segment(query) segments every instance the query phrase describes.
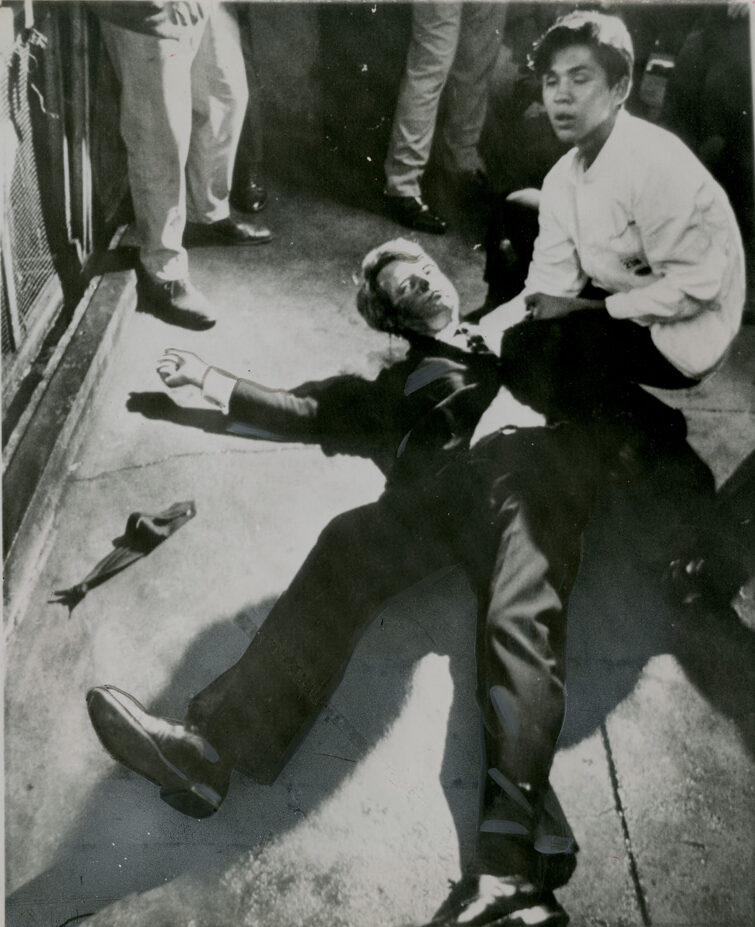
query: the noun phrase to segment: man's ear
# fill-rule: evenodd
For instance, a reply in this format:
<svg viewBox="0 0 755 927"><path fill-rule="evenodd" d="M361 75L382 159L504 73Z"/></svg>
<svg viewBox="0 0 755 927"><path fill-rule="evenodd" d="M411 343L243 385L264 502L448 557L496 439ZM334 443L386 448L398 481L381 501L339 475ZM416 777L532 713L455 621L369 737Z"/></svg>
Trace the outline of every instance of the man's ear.
<svg viewBox="0 0 755 927"><path fill-rule="evenodd" d="M630 75L625 75L614 85L613 92L618 105L620 106L624 104L629 96L632 84Z"/></svg>

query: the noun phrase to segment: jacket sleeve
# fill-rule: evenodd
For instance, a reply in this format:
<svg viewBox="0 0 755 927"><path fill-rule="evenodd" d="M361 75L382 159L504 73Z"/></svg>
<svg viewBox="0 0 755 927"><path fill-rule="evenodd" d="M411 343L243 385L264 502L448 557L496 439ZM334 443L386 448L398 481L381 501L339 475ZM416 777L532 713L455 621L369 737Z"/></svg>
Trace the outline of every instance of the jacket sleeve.
<svg viewBox="0 0 755 927"><path fill-rule="evenodd" d="M375 381L368 381L356 375L339 375L323 381L306 383L291 390L270 389L249 380L239 380L231 393L228 415L233 421L248 425L278 437L299 438L322 441L334 436L379 437L394 427L396 390L392 381L395 377L395 371L390 368L381 373Z"/></svg>

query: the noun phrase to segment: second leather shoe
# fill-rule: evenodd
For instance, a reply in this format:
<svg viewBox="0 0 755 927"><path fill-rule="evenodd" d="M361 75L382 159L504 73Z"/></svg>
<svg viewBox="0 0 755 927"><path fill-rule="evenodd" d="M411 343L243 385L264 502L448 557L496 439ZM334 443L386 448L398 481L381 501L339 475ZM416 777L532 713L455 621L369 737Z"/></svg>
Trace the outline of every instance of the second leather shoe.
<svg viewBox="0 0 755 927"><path fill-rule="evenodd" d="M197 244L225 244L246 246L264 244L270 242L273 236L267 227L244 221L230 216L211 223L187 223L183 240L186 245Z"/></svg>
<svg viewBox="0 0 755 927"><path fill-rule="evenodd" d="M434 234L442 234L446 231L447 223L440 217L433 213L421 197L399 196L384 193L384 199L388 210L391 216L402 225L420 231L428 232Z"/></svg>
<svg viewBox="0 0 755 927"><path fill-rule="evenodd" d="M249 176L245 182L235 185L231 194L231 203L234 208L246 213L256 213L260 211L266 206L268 195L266 188L253 176Z"/></svg>
<svg viewBox="0 0 755 927"><path fill-rule="evenodd" d="M206 330L215 325L216 320L213 315L209 302L188 278L181 280L163 281L153 278L139 265L137 269L137 281L138 311L147 312L167 323L194 330Z"/></svg>
<svg viewBox="0 0 755 927"><path fill-rule="evenodd" d="M152 715L132 696L115 687L106 685L89 690L86 697L91 722L100 741L111 756L126 767L160 786L160 797L178 811L195 818L208 817L217 811L227 792L232 764L223 760L211 744L198 733L180 723L166 720Z"/></svg>
<svg viewBox="0 0 755 927"><path fill-rule="evenodd" d="M532 884L517 877L505 877L488 874L468 875L453 886L449 896L433 918L425 927L454 927L464 925L472 927L566 927L569 917L550 891L540 891Z"/></svg>

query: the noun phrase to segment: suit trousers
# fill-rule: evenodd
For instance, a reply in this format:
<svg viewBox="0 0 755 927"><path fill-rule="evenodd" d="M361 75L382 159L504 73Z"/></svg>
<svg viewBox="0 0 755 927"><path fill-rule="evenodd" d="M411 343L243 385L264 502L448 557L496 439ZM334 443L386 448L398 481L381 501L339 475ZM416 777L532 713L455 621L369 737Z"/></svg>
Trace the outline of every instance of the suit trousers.
<svg viewBox="0 0 755 927"><path fill-rule="evenodd" d="M588 433L573 425L498 432L421 483L388 488L377 502L339 515L329 523L285 593L281 596L240 660L192 700L186 720L259 782L272 782L340 680L358 639L387 599L441 568L463 562L478 598L479 614L476 642L479 699L484 729L485 771L489 776L480 829L480 863L488 871L506 869L521 847L512 845L512 814L515 844L524 833L531 845L538 825L539 808L548 791L549 772L564 713L564 664L567 600L578 569L582 531L590 512L597 481L596 459ZM506 796L525 787L533 809L525 821Z"/></svg>
<svg viewBox="0 0 755 927"><path fill-rule="evenodd" d="M222 3L207 4L207 17L192 26L186 26L180 38L163 38L139 33L101 20L101 32L121 85L120 125L128 156L128 173L137 227L141 242L140 259L146 271L157 280L176 280L188 276L188 262L182 239L187 219L207 224L229 216L229 194L236 151L245 114L248 94L238 26L235 17Z"/></svg>
<svg viewBox="0 0 755 927"><path fill-rule="evenodd" d="M441 138L441 156L444 167L452 172L473 171L483 167L477 148L486 113L489 82L501 44L505 7L497 2L417 2L412 5L412 33L394 117L391 137L385 162L386 192L394 196L420 196L420 182L430 157L442 93L445 87L447 104Z"/></svg>

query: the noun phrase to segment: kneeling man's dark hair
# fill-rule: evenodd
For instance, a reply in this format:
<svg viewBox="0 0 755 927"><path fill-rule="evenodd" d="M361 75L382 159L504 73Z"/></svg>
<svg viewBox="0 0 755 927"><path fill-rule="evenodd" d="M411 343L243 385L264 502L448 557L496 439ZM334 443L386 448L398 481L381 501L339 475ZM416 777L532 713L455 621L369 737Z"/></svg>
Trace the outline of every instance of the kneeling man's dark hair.
<svg viewBox="0 0 755 927"><path fill-rule="evenodd" d="M593 48L597 59L606 72L609 86L614 87L622 78L627 77L631 80L634 63L634 51L631 37L624 22L618 17L594 11L578 11L559 18L535 44L530 63L539 79L543 78L549 69L555 54L573 45L585 45Z"/></svg>

